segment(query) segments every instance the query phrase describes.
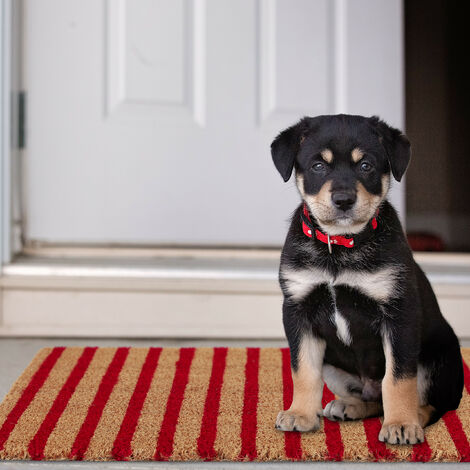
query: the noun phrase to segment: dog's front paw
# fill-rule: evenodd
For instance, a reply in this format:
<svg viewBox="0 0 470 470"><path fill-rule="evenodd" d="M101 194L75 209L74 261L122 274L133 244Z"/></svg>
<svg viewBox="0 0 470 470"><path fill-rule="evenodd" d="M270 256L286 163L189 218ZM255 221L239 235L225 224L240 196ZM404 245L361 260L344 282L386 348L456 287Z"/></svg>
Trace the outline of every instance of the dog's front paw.
<svg viewBox="0 0 470 470"><path fill-rule="evenodd" d="M386 424L384 423L379 434L379 439L380 441L392 444L415 444L424 442L424 432L422 428L419 424Z"/></svg>
<svg viewBox="0 0 470 470"><path fill-rule="evenodd" d="M277 417L275 427L280 430L285 431L298 431L302 432L315 431L319 429L321 425L321 412L310 414L304 414L289 410L284 411L280 411Z"/></svg>

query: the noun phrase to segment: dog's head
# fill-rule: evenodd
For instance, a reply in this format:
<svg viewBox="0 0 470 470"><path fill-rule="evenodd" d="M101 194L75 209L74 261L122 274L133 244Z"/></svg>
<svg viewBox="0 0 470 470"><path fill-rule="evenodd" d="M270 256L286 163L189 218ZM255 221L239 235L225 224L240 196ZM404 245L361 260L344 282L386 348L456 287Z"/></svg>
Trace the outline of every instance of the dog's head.
<svg viewBox="0 0 470 470"><path fill-rule="evenodd" d="M374 215L380 204L386 196L390 185L390 172L398 182L405 172L410 160L410 145L407 137L375 116L370 118L347 115L334 115L311 118L307 117L280 133L272 143L271 150L274 163L284 180L288 181L295 167L297 185L303 199L323 230L332 235L344 233L359 233Z"/></svg>

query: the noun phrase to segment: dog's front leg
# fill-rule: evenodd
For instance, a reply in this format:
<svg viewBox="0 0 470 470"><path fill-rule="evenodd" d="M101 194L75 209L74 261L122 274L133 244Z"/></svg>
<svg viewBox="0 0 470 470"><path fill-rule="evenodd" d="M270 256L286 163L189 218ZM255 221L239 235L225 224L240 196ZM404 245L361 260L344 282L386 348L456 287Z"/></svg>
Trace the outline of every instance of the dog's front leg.
<svg viewBox="0 0 470 470"><path fill-rule="evenodd" d="M299 341L295 342L296 346L291 348L291 364L293 383L293 400L289 409L284 411L280 411L277 417L276 424L276 428L285 431L316 431L321 426L322 408L322 395L323 389L322 368L326 344L324 340L309 333L305 333L300 336Z"/></svg>
<svg viewBox="0 0 470 470"><path fill-rule="evenodd" d="M384 413L384 420L379 436L380 441L395 444L416 444L424 441L424 432L419 422L418 413L419 403L417 385L417 360L413 345L400 343L395 332L395 337L393 331L384 327L383 336L383 344L386 364L384 377L382 383L382 394Z"/></svg>

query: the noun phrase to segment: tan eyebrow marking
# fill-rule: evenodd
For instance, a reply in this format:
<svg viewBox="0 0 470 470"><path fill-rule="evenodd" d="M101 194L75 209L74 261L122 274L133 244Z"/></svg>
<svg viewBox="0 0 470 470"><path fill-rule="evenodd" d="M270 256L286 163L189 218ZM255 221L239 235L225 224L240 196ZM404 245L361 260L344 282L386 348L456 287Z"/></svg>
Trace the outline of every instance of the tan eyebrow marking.
<svg viewBox="0 0 470 470"><path fill-rule="evenodd" d="M358 148L354 148L351 153L352 159L356 164L364 155L364 153Z"/></svg>
<svg viewBox="0 0 470 470"><path fill-rule="evenodd" d="M324 161L328 163L331 163L333 159L333 155L332 151L328 149L325 149L321 151L321 155Z"/></svg>

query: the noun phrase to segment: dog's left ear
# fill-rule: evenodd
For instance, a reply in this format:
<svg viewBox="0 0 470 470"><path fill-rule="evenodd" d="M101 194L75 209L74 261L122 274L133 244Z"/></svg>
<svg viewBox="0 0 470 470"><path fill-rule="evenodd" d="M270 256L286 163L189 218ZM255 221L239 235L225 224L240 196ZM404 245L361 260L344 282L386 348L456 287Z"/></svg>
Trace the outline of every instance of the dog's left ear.
<svg viewBox="0 0 470 470"><path fill-rule="evenodd" d="M370 119L370 121L378 133L383 146L387 154L391 170L394 178L400 182L410 162L411 152L410 143L407 137L399 130L390 126L378 117L373 115Z"/></svg>
<svg viewBox="0 0 470 470"><path fill-rule="evenodd" d="M308 118L304 118L296 124L286 129L279 134L271 144L271 153L273 161L277 169L283 178L284 182L288 181L292 173L296 156L299 151L303 136L308 128Z"/></svg>

